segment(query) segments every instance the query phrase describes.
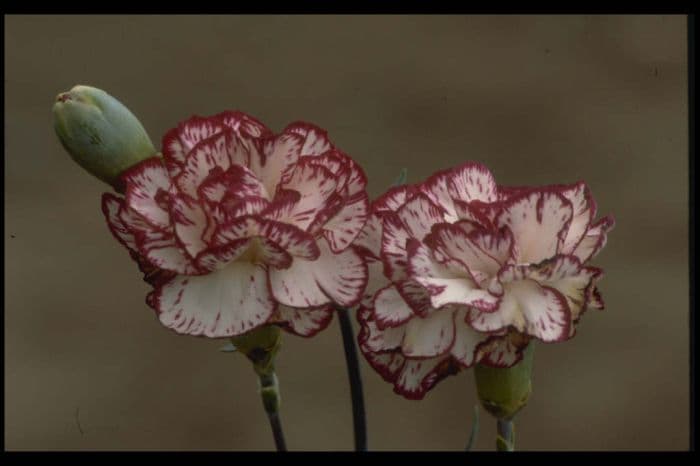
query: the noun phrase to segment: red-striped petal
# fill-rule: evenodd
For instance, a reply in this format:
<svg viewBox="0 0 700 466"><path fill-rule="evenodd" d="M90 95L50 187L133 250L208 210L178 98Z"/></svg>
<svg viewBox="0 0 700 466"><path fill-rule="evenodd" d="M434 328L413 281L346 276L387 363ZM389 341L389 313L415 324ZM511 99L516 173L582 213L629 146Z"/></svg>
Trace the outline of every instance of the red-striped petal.
<svg viewBox="0 0 700 466"><path fill-rule="evenodd" d="M303 156L317 156L323 154L334 147L328 138L326 131L312 124L304 122L295 122L290 124L284 129L283 133L290 133L300 135L304 140L300 155Z"/></svg>
<svg viewBox="0 0 700 466"><path fill-rule="evenodd" d="M496 220L496 224L499 228L505 226L511 230L519 253L518 262L523 263L536 263L553 256L559 252L567 233L573 214L572 203L556 191L532 191L506 201Z"/></svg>
<svg viewBox="0 0 700 466"><path fill-rule="evenodd" d="M367 282L367 267L363 259L351 248L336 254L331 251L325 241L318 241L320 254L317 260L295 259L290 268L283 270L270 269L269 273L272 292L278 302L289 306L300 307L319 306L330 302L334 302L342 306L351 307L359 302Z"/></svg>
<svg viewBox="0 0 700 466"><path fill-rule="evenodd" d="M267 322L275 310L276 306L267 286L265 268L246 262L235 262L214 273L198 277L186 276L178 276L158 289L154 298L154 302L160 321L166 326L181 334L200 335L216 338L240 335Z"/></svg>
<svg viewBox="0 0 700 466"><path fill-rule="evenodd" d="M332 319L334 312L333 306L328 305L317 308L294 308L283 305L278 305L277 313L271 321L281 324L284 329L299 336L306 337L310 337L315 335L329 325Z"/></svg>
<svg viewBox="0 0 700 466"><path fill-rule="evenodd" d="M139 163L120 176L126 185L126 204L150 223L159 229L170 229L170 217L167 204L167 200L171 187L171 181L162 160L157 156Z"/></svg>

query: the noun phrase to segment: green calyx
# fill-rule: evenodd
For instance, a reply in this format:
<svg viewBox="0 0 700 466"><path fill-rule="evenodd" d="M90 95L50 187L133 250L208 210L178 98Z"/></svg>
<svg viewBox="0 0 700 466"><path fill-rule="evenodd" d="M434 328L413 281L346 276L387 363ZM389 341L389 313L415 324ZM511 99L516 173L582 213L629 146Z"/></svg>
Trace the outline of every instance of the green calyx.
<svg viewBox="0 0 700 466"><path fill-rule="evenodd" d="M245 334L231 338L230 340L237 350L245 355L253 364L254 370L262 378L274 374L274 360L281 346L281 331L279 327L275 325L264 325L253 330Z"/></svg>
<svg viewBox="0 0 700 466"><path fill-rule="evenodd" d="M527 404L532 388L531 380L534 348L532 341L523 351L523 359L511 368L496 368L479 364L474 367L474 373L479 400L486 411L498 419L510 420Z"/></svg>
<svg viewBox="0 0 700 466"><path fill-rule="evenodd" d="M90 86L78 85L68 91L58 95L53 107L54 127L59 140L72 159L92 175L120 190L119 177L125 170L142 161L157 155L157 151L141 123L126 106L104 91Z"/></svg>
<svg viewBox="0 0 700 466"><path fill-rule="evenodd" d="M279 385L274 366L275 357L281 346L281 329L275 325L264 325L242 335L229 339L236 350L244 354L252 363L255 371L259 377L259 390L265 411L269 414L278 413L280 405Z"/></svg>

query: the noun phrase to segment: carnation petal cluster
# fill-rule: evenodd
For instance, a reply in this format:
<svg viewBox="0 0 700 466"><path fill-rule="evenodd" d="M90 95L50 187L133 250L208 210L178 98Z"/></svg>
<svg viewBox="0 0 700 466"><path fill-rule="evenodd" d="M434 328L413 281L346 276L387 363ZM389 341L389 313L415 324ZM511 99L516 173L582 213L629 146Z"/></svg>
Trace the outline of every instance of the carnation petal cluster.
<svg viewBox="0 0 700 466"><path fill-rule="evenodd" d="M588 308L603 309L603 301L595 286L603 271L587 264L604 246L614 220L609 216L596 221L596 205L585 183L539 187L504 187L497 184L491 172L481 164L470 162L461 166L437 173L421 184L395 187L374 202L366 226L355 241L368 263L370 279L358 316L361 325L360 346L370 364L406 398L420 399L442 378L478 363L499 367L510 367L522 359L522 351L533 338L545 342L562 341L574 336L576 323Z"/></svg>
<svg viewBox="0 0 700 466"><path fill-rule="evenodd" d="M367 281L367 266L352 244L368 219L367 179L359 166L330 142L325 131L309 123L293 123L276 135L258 120L244 113L231 111L208 117L193 117L169 131L163 138L162 156L145 160L121 175L126 190L123 197L107 193L103 195L103 210L113 235L128 249L146 275L145 279L155 288L147 298L163 325L183 334L223 337L240 335L270 322L302 336L310 336L329 325L334 305L351 306L359 302Z"/></svg>

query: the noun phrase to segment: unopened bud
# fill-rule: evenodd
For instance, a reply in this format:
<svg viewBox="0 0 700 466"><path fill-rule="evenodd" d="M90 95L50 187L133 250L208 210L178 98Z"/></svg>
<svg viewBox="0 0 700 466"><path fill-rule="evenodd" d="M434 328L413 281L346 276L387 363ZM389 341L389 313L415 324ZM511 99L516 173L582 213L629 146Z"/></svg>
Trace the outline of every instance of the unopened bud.
<svg viewBox="0 0 700 466"><path fill-rule="evenodd" d="M141 161L156 155L156 150L140 121L119 101L102 90L78 84L69 91L58 95L53 108L55 130L63 146L73 159L88 172L119 190L119 175L127 169Z"/></svg>

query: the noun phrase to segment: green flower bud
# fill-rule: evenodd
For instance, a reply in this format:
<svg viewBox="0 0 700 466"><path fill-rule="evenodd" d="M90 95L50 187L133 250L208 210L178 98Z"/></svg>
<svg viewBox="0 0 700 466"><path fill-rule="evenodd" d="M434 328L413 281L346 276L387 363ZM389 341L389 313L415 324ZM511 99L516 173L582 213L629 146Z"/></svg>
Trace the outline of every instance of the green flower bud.
<svg viewBox="0 0 700 466"><path fill-rule="evenodd" d="M55 130L64 148L77 163L94 176L120 190L119 175L127 169L141 161L156 155L156 150L140 121L119 101L100 89L78 84L69 91L58 95L53 108Z"/></svg>
<svg viewBox="0 0 700 466"><path fill-rule="evenodd" d="M488 412L498 419L503 420L510 420L527 404L531 391L531 381L534 347L534 343L530 342L523 352L523 359L511 368L496 368L478 364L474 368L474 372L478 395L482 405Z"/></svg>

